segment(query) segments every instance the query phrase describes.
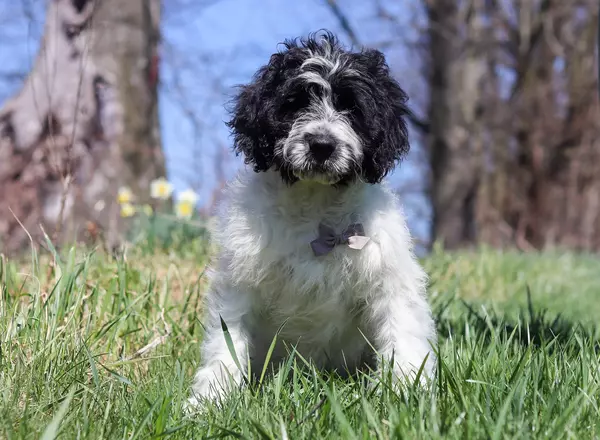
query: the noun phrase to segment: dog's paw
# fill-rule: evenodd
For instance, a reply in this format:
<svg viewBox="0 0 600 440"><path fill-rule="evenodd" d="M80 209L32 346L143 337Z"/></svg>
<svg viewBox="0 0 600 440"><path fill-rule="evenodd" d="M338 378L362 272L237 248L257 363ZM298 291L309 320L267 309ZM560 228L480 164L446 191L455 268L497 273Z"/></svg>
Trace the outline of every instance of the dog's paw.
<svg viewBox="0 0 600 440"><path fill-rule="evenodd" d="M187 401L186 412L192 412L196 411L206 403L218 403L225 399L231 390L240 384L242 377L241 373L235 369L233 373L227 371L223 371L223 368L218 366L215 368L208 366L199 369L195 376L191 389L191 395Z"/></svg>
<svg viewBox="0 0 600 440"><path fill-rule="evenodd" d="M227 380L218 380L219 378L224 379L222 375L216 376L219 372L209 368L205 368L198 371L194 379L191 391L192 396L190 398L189 402L198 405L205 400L209 400L213 401L223 397L225 394L225 388L227 385Z"/></svg>
<svg viewBox="0 0 600 440"><path fill-rule="evenodd" d="M423 390L428 388L435 377L435 367L434 363L428 361L423 365L419 365L415 362L413 363L396 361L392 367L389 362L379 363L379 366L374 376L380 381L388 383L391 378L391 386L396 391L402 391L415 386Z"/></svg>
<svg viewBox="0 0 600 440"><path fill-rule="evenodd" d="M187 416L191 416L199 413L203 408L204 399L197 397L193 394L183 403L182 408L183 414Z"/></svg>

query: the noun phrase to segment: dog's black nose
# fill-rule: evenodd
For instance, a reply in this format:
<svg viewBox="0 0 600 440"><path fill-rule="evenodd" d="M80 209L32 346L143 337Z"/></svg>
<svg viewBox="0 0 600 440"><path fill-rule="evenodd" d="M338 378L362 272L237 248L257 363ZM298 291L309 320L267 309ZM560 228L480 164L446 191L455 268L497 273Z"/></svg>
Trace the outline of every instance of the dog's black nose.
<svg viewBox="0 0 600 440"><path fill-rule="evenodd" d="M330 136L318 134L309 134L305 136L305 138L307 143L311 154L314 159L320 162L323 162L329 158L333 153L336 147L334 139Z"/></svg>

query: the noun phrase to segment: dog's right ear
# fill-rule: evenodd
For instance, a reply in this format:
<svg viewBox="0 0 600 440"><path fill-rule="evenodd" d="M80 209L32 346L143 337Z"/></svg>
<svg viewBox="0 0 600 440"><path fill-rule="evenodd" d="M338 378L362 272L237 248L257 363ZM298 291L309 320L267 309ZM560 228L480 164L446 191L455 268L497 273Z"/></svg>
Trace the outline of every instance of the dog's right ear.
<svg viewBox="0 0 600 440"><path fill-rule="evenodd" d="M275 103L277 86L282 79L281 74L283 59L283 54L277 53L272 55L268 64L260 68L255 74L251 83L240 87L239 93L233 100L232 116L227 125L231 128L234 139L234 150L236 155L243 154L245 163L252 164L256 172L268 170L273 164L277 131L277 123L274 115L276 110Z"/></svg>

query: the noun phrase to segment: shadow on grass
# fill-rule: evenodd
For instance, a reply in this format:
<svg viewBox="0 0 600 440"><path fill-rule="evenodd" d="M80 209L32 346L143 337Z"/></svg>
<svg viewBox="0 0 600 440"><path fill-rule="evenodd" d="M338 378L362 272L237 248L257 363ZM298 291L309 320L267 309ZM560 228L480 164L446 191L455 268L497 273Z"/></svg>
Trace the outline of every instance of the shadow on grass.
<svg viewBox="0 0 600 440"><path fill-rule="evenodd" d="M596 353L600 352L600 342L598 328L595 324L584 324L570 321L560 314L553 316L544 308L535 309L529 288L527 288L527 308L521 309L516 317L501 316L496 312L485 314L477 312L474 306L461 299L453 299L447 302L439 309L436 319L439 335L445 338L450 337L465 336L468 328L469 332L480 337L483 341L488 342L495 336L505 340L511 339L517 341L525 346L547 346L551 342L555 345L564 345L572 343L574 337L578 336L586 340L593 342ZM460 301L460 307L467 313L466 320L463 314L445 313L456 301Z"/></svg>

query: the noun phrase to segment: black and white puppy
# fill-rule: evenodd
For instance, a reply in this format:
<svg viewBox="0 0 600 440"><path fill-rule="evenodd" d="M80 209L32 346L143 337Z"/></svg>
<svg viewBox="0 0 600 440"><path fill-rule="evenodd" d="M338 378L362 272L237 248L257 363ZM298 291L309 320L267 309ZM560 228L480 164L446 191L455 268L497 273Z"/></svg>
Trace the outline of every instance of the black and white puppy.
<svg viewBox="0 0 600 440"><path fill-rule="evenodd" d="M405 120L407 96L391 75L383 55L378 50L346 51L331 33L287 42L237 95L229 124L234 134L235 148L254 169L243 171L226 191L226 205L216 234L219 256L210 274L210 287L206 296L206 331L201 352L201 365L194 379L190 404L222 395L245 375L235 364L223 332L221 318L226 324L243 371L249 358L253 373L261 371L269 347L278 331L278 342L271 359L278 363L292 346L318 367L344 373L394 358L394 371L400 376L413 375L424 365L422 377L431 377L436 363L431 348L437 337L425 291L426 276L413 254L411 238L397 198L381 181L410 148Z"/></svg>

